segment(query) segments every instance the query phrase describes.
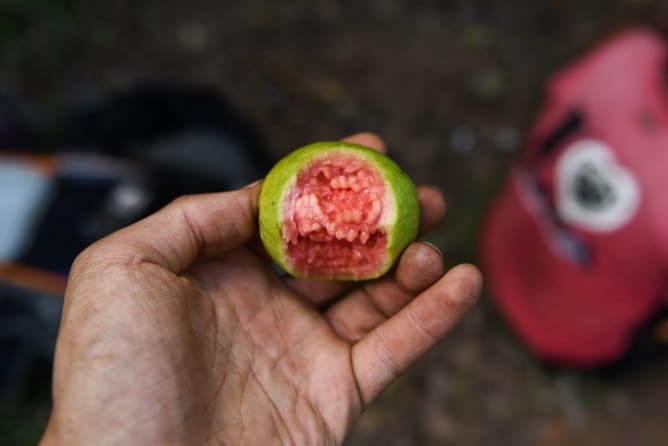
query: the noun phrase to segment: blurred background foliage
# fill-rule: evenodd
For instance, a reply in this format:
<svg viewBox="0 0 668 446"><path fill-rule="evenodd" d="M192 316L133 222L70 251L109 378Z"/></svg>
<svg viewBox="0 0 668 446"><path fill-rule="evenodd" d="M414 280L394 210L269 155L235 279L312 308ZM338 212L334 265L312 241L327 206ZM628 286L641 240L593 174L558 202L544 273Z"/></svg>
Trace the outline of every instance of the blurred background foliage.
<svg viewBox="0 0 668 446"><path fill-rule="evenodd" d="M448 219L428 238L444 250L448 262L476 261L477 238L486 211L542 102L542 87L551 74L613 31L639 23L668 25L668 5L658 0L447 0L298 0L285 2L210 0L114 0L0 0L0 93L14 99L39 136L35 144L59 149L62 120L66 113L137 85L194 84L215 87L253 123L275 159L308 142L336 138L361 130L373 130L386 137L390 154L420 183L436 184L447 194L449 207ZM562 445L668 445L665 415L668 404L668 361L649 354L604 371L580 372L546 367L526 352L485 298L462 326L367 411L348 441L349 445ZM47 364L30 382L30 391L0 413L0 444L35 444L49 413Z"/></svg>

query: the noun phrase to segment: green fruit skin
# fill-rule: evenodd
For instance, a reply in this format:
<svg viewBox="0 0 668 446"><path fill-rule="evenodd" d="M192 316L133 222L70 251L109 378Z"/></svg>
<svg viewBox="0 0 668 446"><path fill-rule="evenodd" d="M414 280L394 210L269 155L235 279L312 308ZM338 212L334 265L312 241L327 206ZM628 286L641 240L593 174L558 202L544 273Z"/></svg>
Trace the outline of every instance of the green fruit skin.
<svg viewBox="0 0 668 446"><path fill-rule="evenodd" d="M395 228L387 228L388 244L386 261L381 268L372 275L361 277L353 277L342 275L331 277L308 277L312 278L342 280L366 280L378 277L386 273L392 266L406 246L415 240L418 230L420 210L416 188L409 176L393 161L388 157L367 147L351 143L326 141L311 144L296 150L285 157L276 164L267 175L263 182L259 200L259 226L261 238L266 249L272 258L283 270L296 277L305 278L294 270L283 248L285 244L281 235L281 205L284 201L285 196L291 189L296 180L298 172L320 156L336 153L352 154L369 161L378 168L384 177L385 183L391 190L390 197L395 200L393 204L396 210Z"/></svg>

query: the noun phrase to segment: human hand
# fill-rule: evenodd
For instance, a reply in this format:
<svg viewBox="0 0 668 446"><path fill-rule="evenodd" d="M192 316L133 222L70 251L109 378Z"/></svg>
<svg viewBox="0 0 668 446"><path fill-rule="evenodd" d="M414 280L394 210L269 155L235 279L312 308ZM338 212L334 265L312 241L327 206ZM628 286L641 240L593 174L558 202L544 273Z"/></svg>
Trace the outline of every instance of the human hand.
<svg viewBox="0 0 668 446"><path fill-rule="evenodd" d="M476 268L460 264L444 274L442 255L425 243L414 243L406 249L394 271L386 277L357 285L292 279L278 276L255 243L259 183L237 191L186 197L178 200L153 215L92 245L77 258L69 279L57 347L54 375L54 410L41 444L85 445L92 444L154 445L161 444L267 444L340 445L353 422L370 402L454 326L478 295L482 280ZM419 188L423 230L431 227L443 216L445 206L441 195L432 188ZM383 142L372 134L360 134L347 140L383 150Z"/></svg>

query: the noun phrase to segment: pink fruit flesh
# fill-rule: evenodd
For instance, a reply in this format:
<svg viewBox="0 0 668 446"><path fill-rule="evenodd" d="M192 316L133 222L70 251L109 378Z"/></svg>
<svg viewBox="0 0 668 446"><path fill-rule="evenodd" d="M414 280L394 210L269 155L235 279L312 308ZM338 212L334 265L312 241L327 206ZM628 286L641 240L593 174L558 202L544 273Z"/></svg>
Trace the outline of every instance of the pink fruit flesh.
<svg viewBox="0 0 668 446"><path fill-rule="evenodd" d="M342 277L359 278L374 272L386 261L387 236L379 226L384 209L385 186L382 175L372 165L353 156L342 154L334 154L318 159L298 174L296 184L289 193L284 210L285 219L282 228L282 238L286 242L288 256L296 272L302 275L321 277Z"/></svg>

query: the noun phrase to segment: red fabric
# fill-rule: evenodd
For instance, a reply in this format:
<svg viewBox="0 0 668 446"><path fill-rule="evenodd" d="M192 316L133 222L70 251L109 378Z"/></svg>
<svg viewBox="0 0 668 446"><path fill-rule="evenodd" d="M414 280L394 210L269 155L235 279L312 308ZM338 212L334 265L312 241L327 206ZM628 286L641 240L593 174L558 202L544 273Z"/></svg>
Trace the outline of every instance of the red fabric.
<svg viewBox="0 0 668 446"><path fill-rule="evenodd" d="M668 103L663 76L668 53L668 46L656 33L643 29L634 29L616 37L555 76L548 86L546 106L527 140L523 161L533 160L539 155L541 145L563 118L574 109L583 115L584 126L559 144L566 146L581 139L592 138L605 142L612 150L618 162L633 174L640 189L640 203L632 218L620 228L612 231L596 231L566 223L566 230L591 250L592 258L587 265L580 265L557 251L549 219L537 205L519 167L512 171L501 195L491 211L481 238L481 254L485 271L495 302L528 346L539 355L554 360L582 366L597 365L616 359L627 350L633 332L657 310L668 280ZM535 167L536 181L545 189L548 208L556 203L555 170L563 153L558 146Z"/></svg>

